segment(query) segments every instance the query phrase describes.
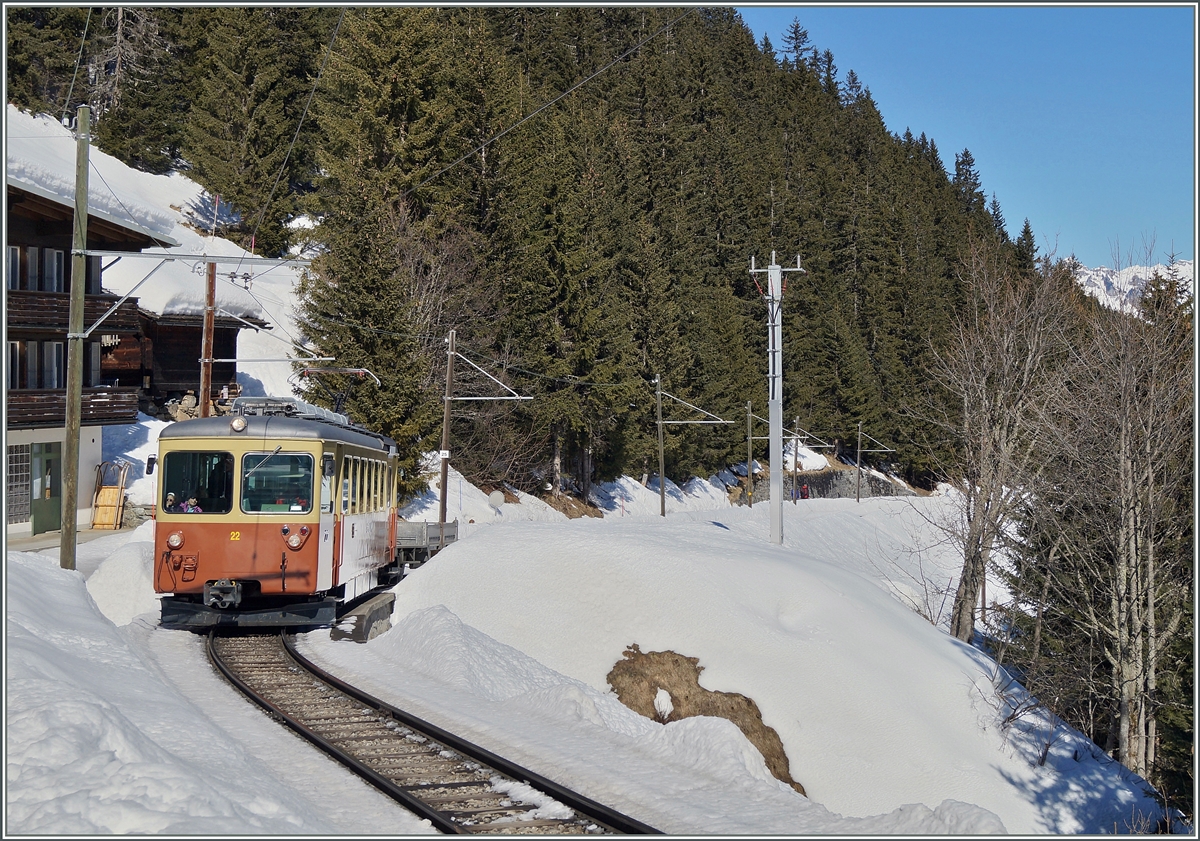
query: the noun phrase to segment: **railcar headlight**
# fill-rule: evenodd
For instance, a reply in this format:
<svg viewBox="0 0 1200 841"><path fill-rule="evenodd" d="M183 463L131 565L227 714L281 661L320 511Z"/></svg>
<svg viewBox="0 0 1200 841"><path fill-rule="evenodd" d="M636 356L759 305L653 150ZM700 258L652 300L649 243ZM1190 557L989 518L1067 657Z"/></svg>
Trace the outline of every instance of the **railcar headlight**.
<svg viewBox="0 0 1200 841"><path fill-rule="evenodd" d="M241 433L247 428L247 422L244 416L238 415L232 418L230 422L230 427L233 432Z"/></svg>
<svg viewBox="0 0 1200 841"><path fill-rule="evenodd" d="M173 532L167 536L166 542L169 548L173 550L177 550L181 548L184 543L184 536L182 532Z"/></svg>
<svg viewBox="0 0 1200 841"><path fill-rule="evenodd" d="M286 539L286 543L292 550L298 550L304 544L304 536L299 533L290 534Z"/></svg>

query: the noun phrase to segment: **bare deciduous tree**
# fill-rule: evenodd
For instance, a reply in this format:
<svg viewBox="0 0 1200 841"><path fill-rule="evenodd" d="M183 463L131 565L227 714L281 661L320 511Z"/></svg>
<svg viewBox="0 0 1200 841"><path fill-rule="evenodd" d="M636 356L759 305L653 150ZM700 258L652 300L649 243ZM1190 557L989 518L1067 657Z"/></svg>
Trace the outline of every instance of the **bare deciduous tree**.
<svg viewBox="0 0 1200 841"><path fill-rule="evenodd" d="M1158 674L1167 644L1179 630L1191 589L1190 561L1183 549L1190 541L1189 513L1179 507L1191 497L1192 364L1193 340L1189 300L1176 281L1159 278L1152 283L1139 308L1117 313L1097 308L1088 322L1088 334L1063 376L1052 423L1047 426L1060 460L1072 468L1045 497L1040 519L1057 531L1056 545L1062 547L1062 560L1048 569L1056 600L1071 605L1082 634L1095 640L1110 668L1109 687L1097 687L1097 694L1112 700L1107 748L1136 773L1147 775L1155 764Z"/></svg>
<svg viewBox="0 0 1200 841"><path fill-rule="evenodd" d="M1046 257L1033 272L1018 272L998 242L977 239L969 244L958 276L967 292L967 303L954 324L948 346L935 351L933 375L938 385L956 399L958 413L932 419L956 441L956 462L943 470L959 499L957 523L946 526L963 552L963 567L951 612L951 634L966 642L973 636L976 611L990 560L1011 522L1023 496L1035 487L1042 471L1038 453L1042 420L1051 392L1049 386L1064 356L1064 269Z"/></svg>

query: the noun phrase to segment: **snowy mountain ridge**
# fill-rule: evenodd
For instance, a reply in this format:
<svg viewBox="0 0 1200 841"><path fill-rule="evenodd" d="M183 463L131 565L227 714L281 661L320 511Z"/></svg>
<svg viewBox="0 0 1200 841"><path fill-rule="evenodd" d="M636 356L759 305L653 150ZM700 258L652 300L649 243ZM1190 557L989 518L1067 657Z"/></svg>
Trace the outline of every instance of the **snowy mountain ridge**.
<svg viewBox="0 0 1200 841"><path fill-rule="evenodd" d="M1156 272L1165 278L1168 272L1167 264L1158 263L1153 266L1131 266L1118 270L1107 267L1091 268L1080 266L1075 271L1076 280L1087 294L1098 299L1105 306L1112 309L1127 309L1136 305L1146 284ZM1185 280L1190 288L1193 278L1193 260L1179 260L1174 265L1181 279Z"/></svg>

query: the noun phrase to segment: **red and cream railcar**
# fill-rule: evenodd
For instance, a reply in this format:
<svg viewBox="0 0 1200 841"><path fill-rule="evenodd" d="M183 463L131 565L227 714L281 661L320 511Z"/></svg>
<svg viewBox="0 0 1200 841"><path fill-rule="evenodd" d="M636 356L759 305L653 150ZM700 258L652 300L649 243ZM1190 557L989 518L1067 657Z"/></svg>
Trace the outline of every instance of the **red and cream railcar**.
<svg viewBox="0 0 1200 841"><path fill-rule="evenodd" d="M346 418L294 400L244 398L236 401L231 415L178 422L166 427L159 436L154 585L161 597L163 627L203 629L219 625L243 627L327 624L335 621L340 605L396 579L396 446L393 440L350 424Z"/></svg>

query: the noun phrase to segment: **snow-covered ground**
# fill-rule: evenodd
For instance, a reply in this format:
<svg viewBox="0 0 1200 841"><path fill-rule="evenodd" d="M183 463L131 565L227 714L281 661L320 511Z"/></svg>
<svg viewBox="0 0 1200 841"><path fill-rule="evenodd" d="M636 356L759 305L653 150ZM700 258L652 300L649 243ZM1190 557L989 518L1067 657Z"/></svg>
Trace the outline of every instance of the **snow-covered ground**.
<svg viewBox="0 0 1200 841"><path fill-rule="evenodd" d="M597 489L606 516L569 520L532 496L493 509L486 495L450 470L448 507L467 527L465 536L397 585L392 629L365 644L333 640L326 630L303 635L303 652L369 691L670 834L851 834L1102 833L1142 826L1158 812L1146 785L1076 732L1038 711L1001 725L1019 694L990 660L919 615L923 580L940 589L953 583L956 561L929 522L948 514L946 497L807 500L784 505L784 545L769 544L769 506L731 507L715 483L696 480L668 493L669 515L658 517L658 491L627 478ZM56 551L7 553L7 829L11 833L322 834L422 833L429 828L343 772L246 703L209 670L197 635L157 629L151 522L80 546L76 572L58 568ZM632 644L698 658L703 688L747 695L778 734L806 798L771 776L761 756L730 721L705 716L660 724L621 705L606 675ZM436 518L436 493L412 502L405 515ZM126 430L108 443L137 441L140 435ZM1052 742L1045 765L1036 762L1046 741Z"/></svg>

